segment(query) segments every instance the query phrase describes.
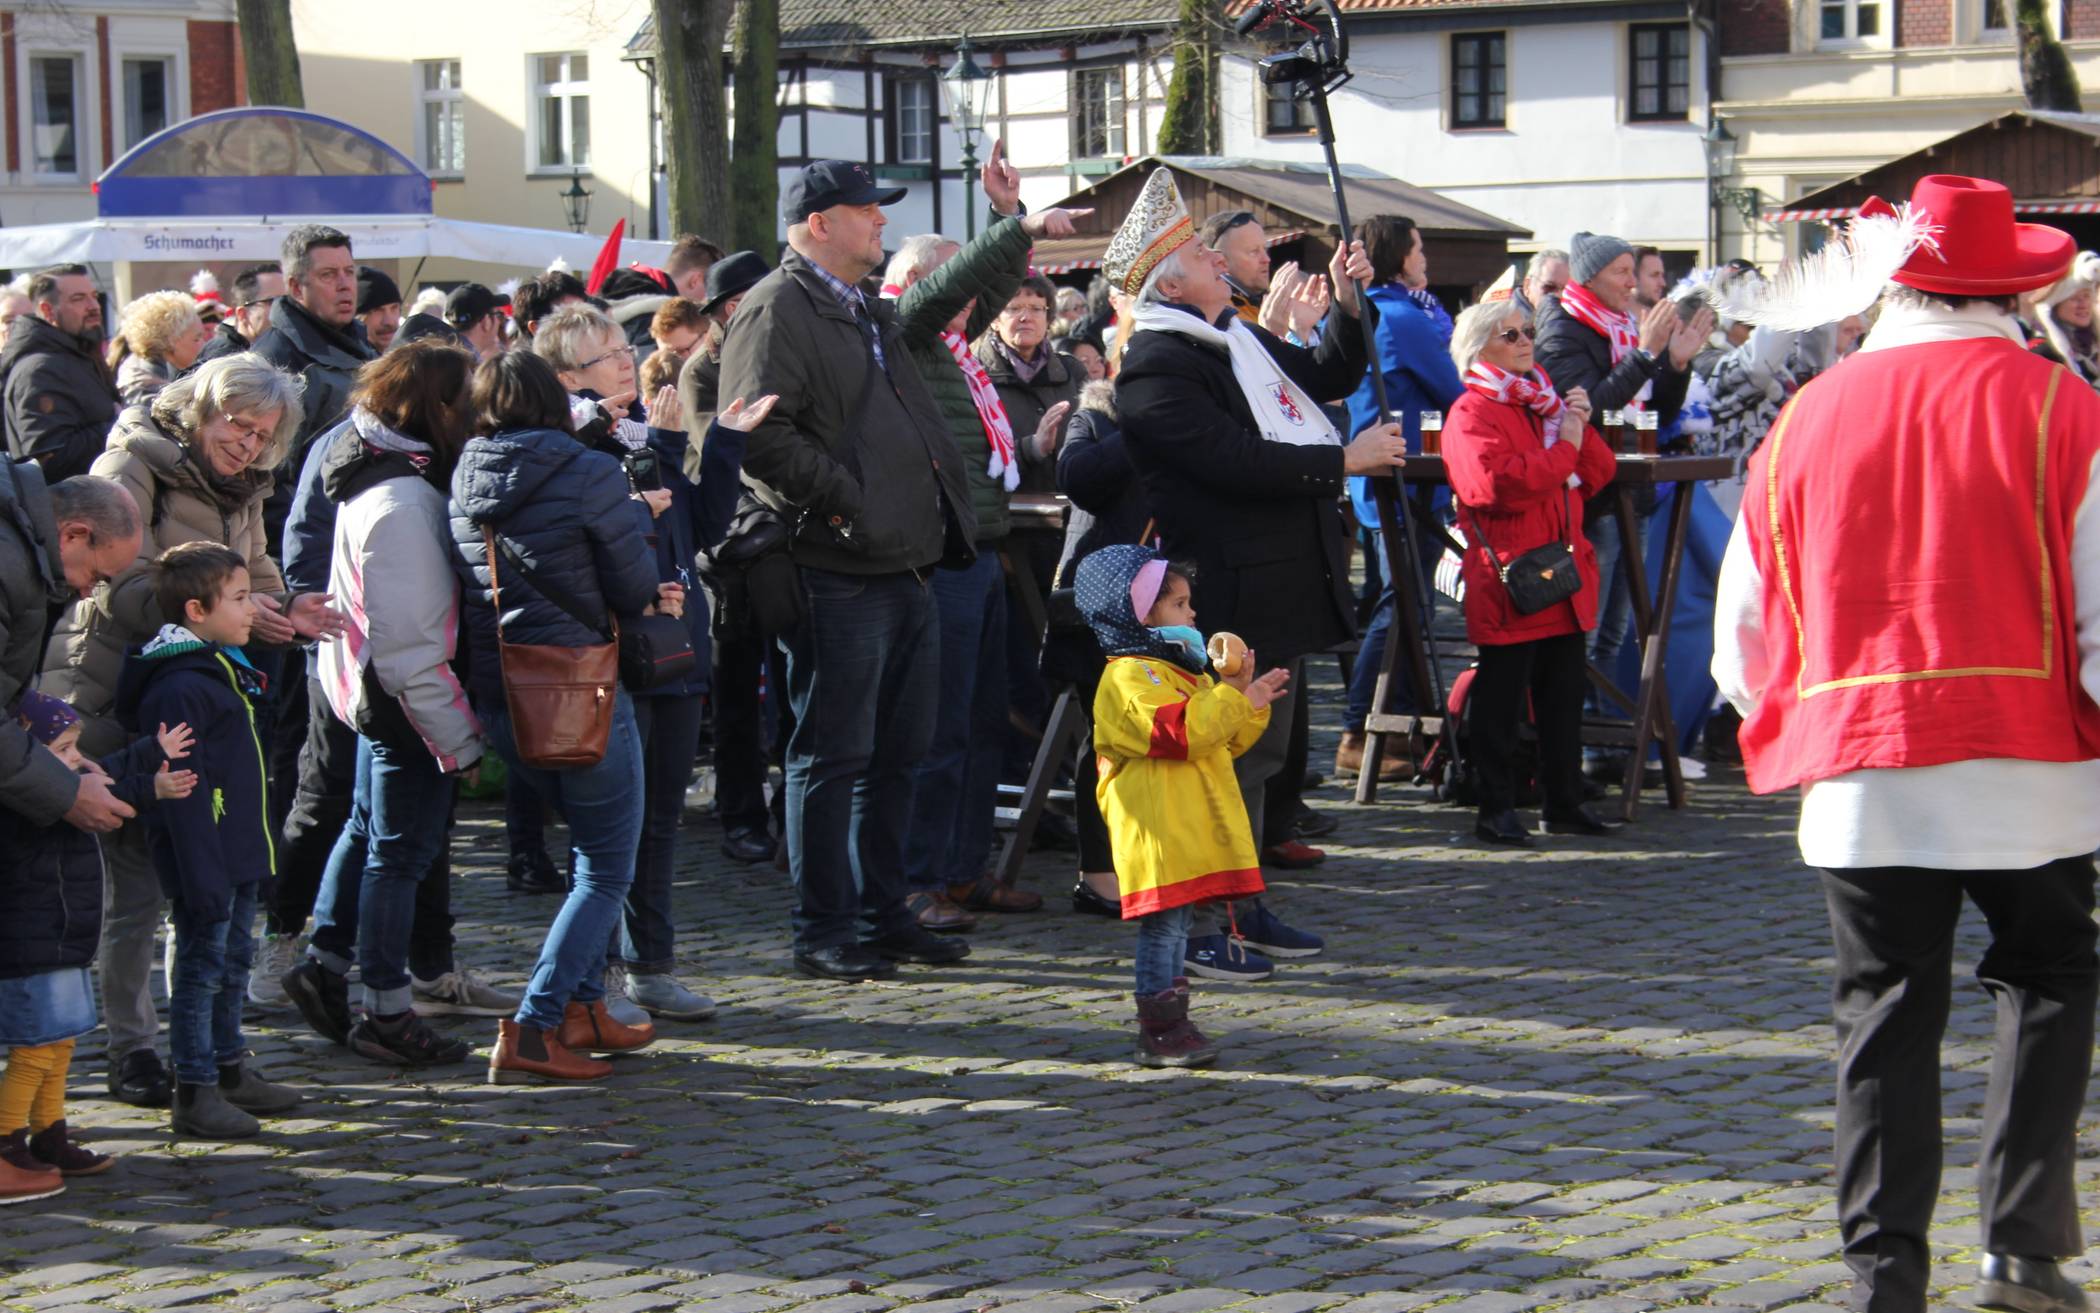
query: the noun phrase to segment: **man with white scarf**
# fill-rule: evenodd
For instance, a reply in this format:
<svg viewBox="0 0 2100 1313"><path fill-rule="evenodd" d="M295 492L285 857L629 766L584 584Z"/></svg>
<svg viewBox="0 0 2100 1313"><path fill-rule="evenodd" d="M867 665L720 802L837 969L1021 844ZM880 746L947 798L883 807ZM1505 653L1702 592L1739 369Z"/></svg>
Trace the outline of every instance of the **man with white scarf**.
<svg viewBox="0 0 2100 1313"><path fill-rule="evenodd" d="M2015 220L2011 193L1994 182L1936 174L1921 180L1904 212L1870 199L1842 242L1775 279L1773 293L1722 300L1724 313L1781 330L1809 329L1883 303L1879 322L1860 351L1799 389L1749 464L1744 503L1718 581L1714 677L1744 718L1741 749L1753 791L1799 790L1802 858L1819 872L1833 930L1838 1061L1835 1171L1845 1258L1856 1276L1854 1306L1870 1313L1923 1313L1930 1290L1929 1226L1940 1189L1940 1041L1948 1016L1955 931L1966 895L1988 920L1991 938L1975 974L1996 1000L1997 1030L1974 1175L1983 1252L1977 1304L2024 1313L2077 1313L2089 1304L2058 1263L2083 1253L2075 1179L2078 1125L2091 1064L2096 991L2094 854L2100 831L2100 518L2090 514L2100 460L2100 399L2071 372L2027 351L2011 312L2016 294L2057 281L2075 254L2068 234Z"/></svg>
<svg viewBox="0 0 2100 1313"><path fill-rule="evenodd" d="M1304 656L1331 649L1356 636L1340 500L1350 474L1391 475L1404 461L1404 441L1399 424L1373 425L1347 444L1318 407L1346 399L1368 369L1356 285L1372 271L1360 242L1339 248L1329 268L1335 302L1316 349L1294 347L1235 317L1220 255L1202 246L1166 168L1155 170L1106 253L1103 268L1111 286L1137 299L1115 392L1124 435L1144 485L1161 546L1172 559L1194 565L1193 600L1200 628L1237 632L1263 665L1301 673ZM1301 697L1275 702L1268 731L1236 765L1258 849L1266 786L1282 767ZM1235 909L1234 922L1249 946L1272 956L1308 956L1321 948L1319 937L1287 926L1255 899ZM1195 973L1223 979L1261 978L1268 968L1220 935L1190 940L1189 967Z"/></svg>

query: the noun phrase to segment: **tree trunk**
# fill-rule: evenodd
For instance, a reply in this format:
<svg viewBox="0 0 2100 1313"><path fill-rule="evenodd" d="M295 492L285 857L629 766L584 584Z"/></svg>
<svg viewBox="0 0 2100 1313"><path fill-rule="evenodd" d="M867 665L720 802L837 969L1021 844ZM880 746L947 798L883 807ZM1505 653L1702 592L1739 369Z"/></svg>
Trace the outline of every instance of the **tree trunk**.
<svg viewBox="0 0 2100 1313"><path fill-rule="evenodd" d="M236 0L236 13L244 58L248 104L304 108L303 90L297 50L294 43L290 0Z"/></svg>
<svg viewBox="0 0 2100 1313"><path fill-rule="evenodd" d="M2081 89L2075 72L2054 31L2050 16L2056 6L2043 0L2017 0L2015 21L2022 84L2028 106L2032 109L2081 112Z"/></svg>
<svg viewBox="0 0 2100 1313"><path fill-rule="evenodd" d="M729 233L732 248L754 250L771 262L778 256L777 98L779 21L778 0L742 0L742 12L735 44L734 136L730 166L734 211Z"/></svg>
<svg viewBox="0 0 2100 1313"><path fill-rule="evenodd" d="M1204 0L1182 0L1174 44L1174 70L1169 83L1157 141L1157 151L1162 154L1215 154L1217 138L1214 81L1216 62L1216 42L1211 5Z"/></svg>
<svg viewBox="0 0 2100 1313"><path fill-rule="evenodd" d="M663 103L671 229L675 234L717 232L731 216L727 152L728 130L723 51L733 0L652 0L657 32L659 78Z"/></svg>

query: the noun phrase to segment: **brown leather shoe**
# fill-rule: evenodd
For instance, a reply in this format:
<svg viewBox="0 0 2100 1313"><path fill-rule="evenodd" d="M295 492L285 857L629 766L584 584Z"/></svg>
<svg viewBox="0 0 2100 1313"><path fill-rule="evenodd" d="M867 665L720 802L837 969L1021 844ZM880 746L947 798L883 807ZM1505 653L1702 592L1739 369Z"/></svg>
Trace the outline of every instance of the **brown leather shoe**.
<svg viewBox="0 0 2100 1313"><path fill-rule="evenodd" d="M567 1005L557 1039L561 1046L573 1052L610 1054L631 1052L647 1047L657 1036L652 1022L629 1026L613 1018L602 998L588 1004L572 1001Z"/></svg>
<svg viewBox="0 0 2100 1313"><path fill-rule="evenodd" d="M1335 756L1335 774L1352 778L1360 774L1367 745L1367 734L1362 731L1344 731ZM1403 782L1413 777L1415 765L1407 758L1398 736L1388 736L1386 750L1382 756L1378 776L1380 783Z"/></svg>
<svg viewBox="0 0 2100 1313"><path fill-rule="evenodd" d="M0 1206L26 1202L62 1193L65 1187L62 1175L57 1169L46 1167L40 1170L24 1169L0 1157Z"/></svg>
<svg viewBox="0 0 2100 1313"><path fill-rule="evenodd" d="M971 911L988 912L1022 913L1040 910L1044 904L1041 895L1033 891L1005 884L993 877L986 876L968 884L948 886L947 897L955 903Z"/></svg>
<svg viewBox="0 0 2100 1313"><path fill-rule="evenodd" d="M490 1058L488 1084L522 1084L537 1081L579 1082L598 1080L610 1075L614 1069L610 1063L572 1052L560 1042L557 1032L545 1031L506 1019L499 1022L499 1038Z"/></svg>
<svg viewBox="0 0 2100 1313"><path fill-rule="evenodd" d="M906 903L923 929L943 933L960 933L974 928L979 919L954 903L944 892L936 890L919 890L907 896Z"/></svg>

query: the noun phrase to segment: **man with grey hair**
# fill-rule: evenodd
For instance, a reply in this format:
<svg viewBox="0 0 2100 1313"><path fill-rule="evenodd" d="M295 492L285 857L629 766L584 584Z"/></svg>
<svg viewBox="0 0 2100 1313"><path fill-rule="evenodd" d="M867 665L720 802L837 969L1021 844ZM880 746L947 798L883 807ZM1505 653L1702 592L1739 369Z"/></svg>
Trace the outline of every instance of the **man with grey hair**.
<svg viewBox="0 0 2100 1313"><path fill-rule="evenodd" d="M270 328L253 344L256 354L305 380L304 417L289 459L279 466L278 488L267 505L266 522L272 556L280 552L283 521L290 508L291 485L311 443L343 418L357 369L376 355L353 330L358 293L358 276L349 236L326 225L310 224L295 227L283 242L281 264L287 294L273 308Z"/></svg>
<svg viewBox="0 0 2100 1313"><path fill-rule="evenodd" d="M34 312L13 321L0 354L0 397L4 397L5 438L9 455L37 461L49 481L56 482L85 471L103 447L117 408L117 395L101 353L104 319L95 283L86 266L70 263L42 270L29 279L28 294Z"/></svg>
<svg viewBox="0 0 2100 1313"><path fill-rule="evenodd" d="M65 602L87 596L98 585L128 568L138 557L141 535L138 509L127 491L111 481L79 476L48 486L35 462L0 460L0 706L12 706L40 669L52 614ZM135 813L110 791L108 779L97 773L75 774L10 716L0 717L0 851L21 852L12 833L63 819L88 833L109 832Z"/></svg>
<svg viewBox="0 0 2100 1313"><path fill-rule="evenodd" d="M1567 251L1559 248L1548 248L1535 253L1527 264L1519 298L1534 316L1546 297L1559 295L1568 283L1570 276L1570 258Z"/></svg>

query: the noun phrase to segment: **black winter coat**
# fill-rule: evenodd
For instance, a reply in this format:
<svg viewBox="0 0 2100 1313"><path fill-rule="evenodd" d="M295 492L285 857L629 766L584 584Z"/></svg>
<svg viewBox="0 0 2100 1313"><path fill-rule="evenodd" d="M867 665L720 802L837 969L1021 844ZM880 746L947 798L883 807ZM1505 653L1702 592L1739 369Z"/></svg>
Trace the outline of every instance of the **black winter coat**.
<svg viewBox="0 0 2100 1313"><path fill-rule="evenodd" d="M1555 390L1563 396L1576 387L1585 388L1593 408L1593 423L1602 426L1604 411L1625 408L1648 382L1655 383L1648 405L1657 414L1659 429L1668 429L1683 405L1690 377L1689 371L1672 371L1666 359L1636 351L1612 366L1610 339L1563 310L1559 296L1550 294L1536 312L1536 362L1552 380ZM1591 525L1617 514L1618 498L1599 496L1591 498L1586 515ZM1655 488L1651 485L1635 488L1635 509L1645 516L1658 504Z"/></svg>
<svg viewBox="0 0 2100 1313"><path fill-rule="evenodd" d="M1333 647L1355 636L1354 606L1349 593L1346 538L1340 506L1345 484L1342 447L1294 445L1262 439L1224 351L1175 332L1141 331L1132 336L1115 383L1116 409L1167 555L1196 565L1192 600L1203 631L1231 630L1246 640L1266 668ZM1338 402L1355 390L1368 368L1361 332L1338 315L1330 317L1314 350L1286 344L1256 326L1249 327L1288 375L1320 403Z"/></svg>
<svg viewBox="0 0 2100 1313"><path fill-rule="evenodd" d="M1099 546L1136 543L1149 517L1144 488L1115 414L1109 384L1089 384L1083 404L1069 422L1057 459L1058 489L1071 503L1063 552L1058 567L1058 586L1070 588L1076 563Z"/></svg>
<svg viewBox="0 0 2100 1313"><path fill-rule="evenodd" d="M50 971L89 965L96 955L102 917L103 869L97 838L63 821L35 827L10 811L0 810L0 849L10 856L0 867L0 979L21 978ZM152 776L164 759L157 740L149 736L99 763L111 778L112 793L141 812L152 800Z"/></svg>
<svg viewBox="0 0 2100 1313"><path fill-rule="evenodd" d="M659 561L648 540L648 509L630 496L626 475L615 458L586 448L570 435L553 429L509 430L467 442L453 475L450 522L463 589L472 698L483 707L503 706L496 622L482 525L488 524L534 572L565 592L589 616L636 616L657 599ZM505 561L499 579L503 592L503 637L514 644L584 647L606 642L604 627L586 627L534 588Z"/></svg>
<svg viewBox="0 0 2100 1313"><path fill-rule="evenodd" d="M59 819L75 802L80 782L58 757L33 738L12 713L21 693L33 683L40 669L49 634L60 608L76 597L62 576L56 525L44 478L35 462L0 460L0 815L29 827L45 826Z"/></svg>
<svg viewBox="0 0 2100 1313"><path fill-rule="evenodd" d="M199 777L188 797L157 802L146 814L149 848L164 893L200 922L218 921L229 915L233 889L269 878L275 873L275 848L265 771L266 752L254 709L267 695L266 681L251 666L213 644L169 639L184 632L171 625L126 662L115 705L120 723L130 732L188 723L196 742L181 765Z"/></svg>
<svg viewBox="0 0 2100 1313"><path fill-rule="evenodd" d="M182 376L189 375L211 360L252 350L254 345L241 331L230 316L218 325L217 329L190 367Z"/></svg>
<svg viewBox="0 0 2100 1313"><path fill-rule="evenodd" d="M0 396L4 396L4 421L7 453L19 459L34 459L43 469L47 484L85 473L104 448L119 408L112 377L97 352L35 316L24 315L14 321L0 355Z"/></svg>
<svg viewBox="0 0 2100 1313"><path fill-rule="evenodd" d="M276 486L265 505L265 522L271 558L282 560L282 535L297 478L313 442L345 418L356 373L377 354L348 326L338 329L326 325L288 295L273 305L270 329L255 341L251 350L273 364L303 378L305 385L302 401L303 419L291 453L276 469Z"/></svg>

